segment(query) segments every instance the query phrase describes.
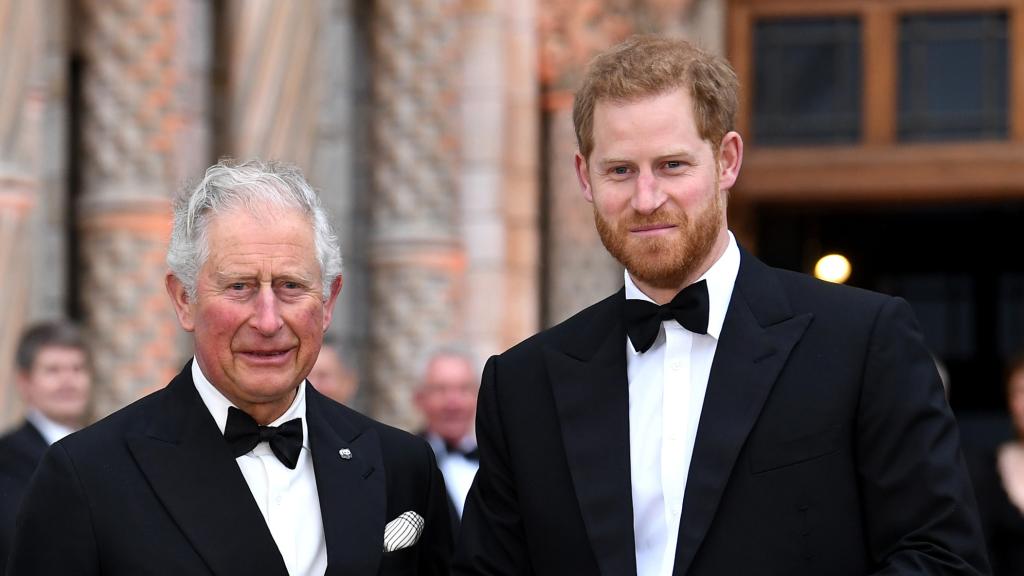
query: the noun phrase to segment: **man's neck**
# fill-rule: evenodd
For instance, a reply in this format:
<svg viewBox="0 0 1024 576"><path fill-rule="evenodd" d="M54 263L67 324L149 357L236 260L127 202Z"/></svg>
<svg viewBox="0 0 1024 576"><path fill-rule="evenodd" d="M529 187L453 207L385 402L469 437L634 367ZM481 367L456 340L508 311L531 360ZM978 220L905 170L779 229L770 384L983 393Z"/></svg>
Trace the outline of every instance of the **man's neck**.
<svg viewBox="0 0 1024 576"><path fill-rule="evenodd" d="M695 282L707 273L716 262L722 257L729 245L729 232L724 228L712 248L698 266L680 284L667 287L656 287L639 279L630 272L630 278L639 290L659 305L663 305L669 302L682 290Z"/></svg>

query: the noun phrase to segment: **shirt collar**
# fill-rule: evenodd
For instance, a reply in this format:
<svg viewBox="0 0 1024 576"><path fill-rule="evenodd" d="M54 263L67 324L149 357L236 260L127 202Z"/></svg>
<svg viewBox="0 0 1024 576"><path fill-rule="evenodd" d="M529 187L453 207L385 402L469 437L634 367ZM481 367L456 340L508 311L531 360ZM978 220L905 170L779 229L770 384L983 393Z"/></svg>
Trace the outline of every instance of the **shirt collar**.
<svg viewBox="0 0 1024 576"><path fill-rule="evenodd" d="M223 434L226 426L228 408L235 405L227 398L209 381L200 368L197 360L193 357L192 366L192 375L194 384L204 404L210 413L222 434ZM297 418L302 418L303 436L303 448L309 450L309 435L305 416L306 408L305 395L306 381L299 386L293 401L285 413L268 425L278 426L287 421Z"/></svg>
<svg viewBox="0 0 1024 576"><path fill-rule="evenodd" d="M76 430L54 421L43 414L38 409L30 408L25 415L26 420L32 424L38 431L49 446L58 441L76 431Z"/></svg>
<svg viewBox="0 0 1024 576"><path fill-rule="evenodd" d="M719 340L738 272L740 261L740 255L737 243L731 231L727 231L729 240L726 250L706 272L696 281L705 280L708 288L709 300L708 335ZM642 299L653 303L654 301L640 290L633 281L628 272L625 270L625 299Z"/></svg>

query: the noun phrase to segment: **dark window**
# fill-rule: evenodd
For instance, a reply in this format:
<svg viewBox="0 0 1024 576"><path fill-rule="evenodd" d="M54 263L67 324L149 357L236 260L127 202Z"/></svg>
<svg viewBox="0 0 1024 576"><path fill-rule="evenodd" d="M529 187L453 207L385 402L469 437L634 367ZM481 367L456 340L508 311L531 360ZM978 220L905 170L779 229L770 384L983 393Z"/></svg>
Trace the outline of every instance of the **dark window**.
<svg viewBox="0 0 1024 576"><path fill-rule="evenodd" d="M1024 274L1006 274L1000 277L998 307L999 335L999 352L1003 357L1008 358L1024 352Z"/></svg>
<svg viewBox="0 0 1024 576"><path fill-rule="evenodd" d="M836 144L858 142L861 132L861 95L862 89L861 24L857 18L767 19L756 23L754 42L755 55L754 114L754 138L758 143L767 145Z"/></svg>
<svg viewBox="0 0 1024 576"><path fill-rule="evenodd" d="M1006 13L905 15L900 19L900 90L898 136L901 141L974 140L1007 138L1008 65L1007 18Z"/></svg>

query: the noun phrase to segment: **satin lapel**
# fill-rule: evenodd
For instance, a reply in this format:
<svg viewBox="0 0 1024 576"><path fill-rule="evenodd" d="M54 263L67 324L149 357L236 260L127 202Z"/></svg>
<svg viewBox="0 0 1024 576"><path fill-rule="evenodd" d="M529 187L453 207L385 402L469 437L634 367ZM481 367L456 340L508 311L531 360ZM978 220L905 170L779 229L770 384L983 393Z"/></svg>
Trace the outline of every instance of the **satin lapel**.
<svg viewBox="0 0 1024 576"><path fill-rule="evenodd" d="M622 317L622 291L595 307L593 319L588 327L559 349L545 348L546 362L560 420L563 441L573 483L588 536L602 574L609 576L636 575L630 471L628 388L625 353L626 337Z"/></svg>
<svg viewBox="0 0 1024 576"><path fill-rule="evenodd" d="M191 363L167 387L161 402L151 405L151 424L146 434L128 439L129 449L155 493L191 544L216 575L287 574L285 565L262 515L244 479L221 434L194 387L191 376Z"/></svg>
<svg viewBox="0 0 1024 576"><path fill-rule="evenodd" d="M328 555L328 576L376 574L383 553L384 531L387 509L385 474L379 438L375 430L368 428L358 429L351 424L351 420L343 407L334 404L308 385L306 391L308 428ZM341 450L347 450L351 457L346 459L341 456Z"/></svg>
<svg viewBox="0 0 1024 576"><path fill-rule="evenodd" d="M764 265L743 251L741 266L713 362L689 471L677 543L674 576L686 574L711 524L738 455L794 345L798 342L812 319L810 314L793 316L786 297L774 274Z"/></svg>

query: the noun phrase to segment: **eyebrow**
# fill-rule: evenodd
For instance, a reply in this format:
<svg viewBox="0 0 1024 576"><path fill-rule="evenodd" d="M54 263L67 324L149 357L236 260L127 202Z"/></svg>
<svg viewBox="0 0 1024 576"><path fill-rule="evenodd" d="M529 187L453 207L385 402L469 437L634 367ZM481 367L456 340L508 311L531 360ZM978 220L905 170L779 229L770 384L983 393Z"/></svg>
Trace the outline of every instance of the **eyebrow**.
<svg viewBox="0 0 1024 576"><path fill-rule="evenodd" d="M214 274L218 281L223 282L234 282L244 280L250 280L259 276L251 273L236 273L224 271L219 271ZM309 276L294 272L279 273L273 277L273 281L296 281L306 284L312 283L315 277Z"/></svg>
<svg viewBox="0 0 1024 576"><path fill-rule="evenodd" d="M696 161L696 156L687 151L679 150L660 155L655 158L656 161L663 161L668 159L677 158L685 160L692 163ZM599 168L605 168L612 165L629 164L635 164L634 161L612 157L599 160L596 164Z"/></svg>

